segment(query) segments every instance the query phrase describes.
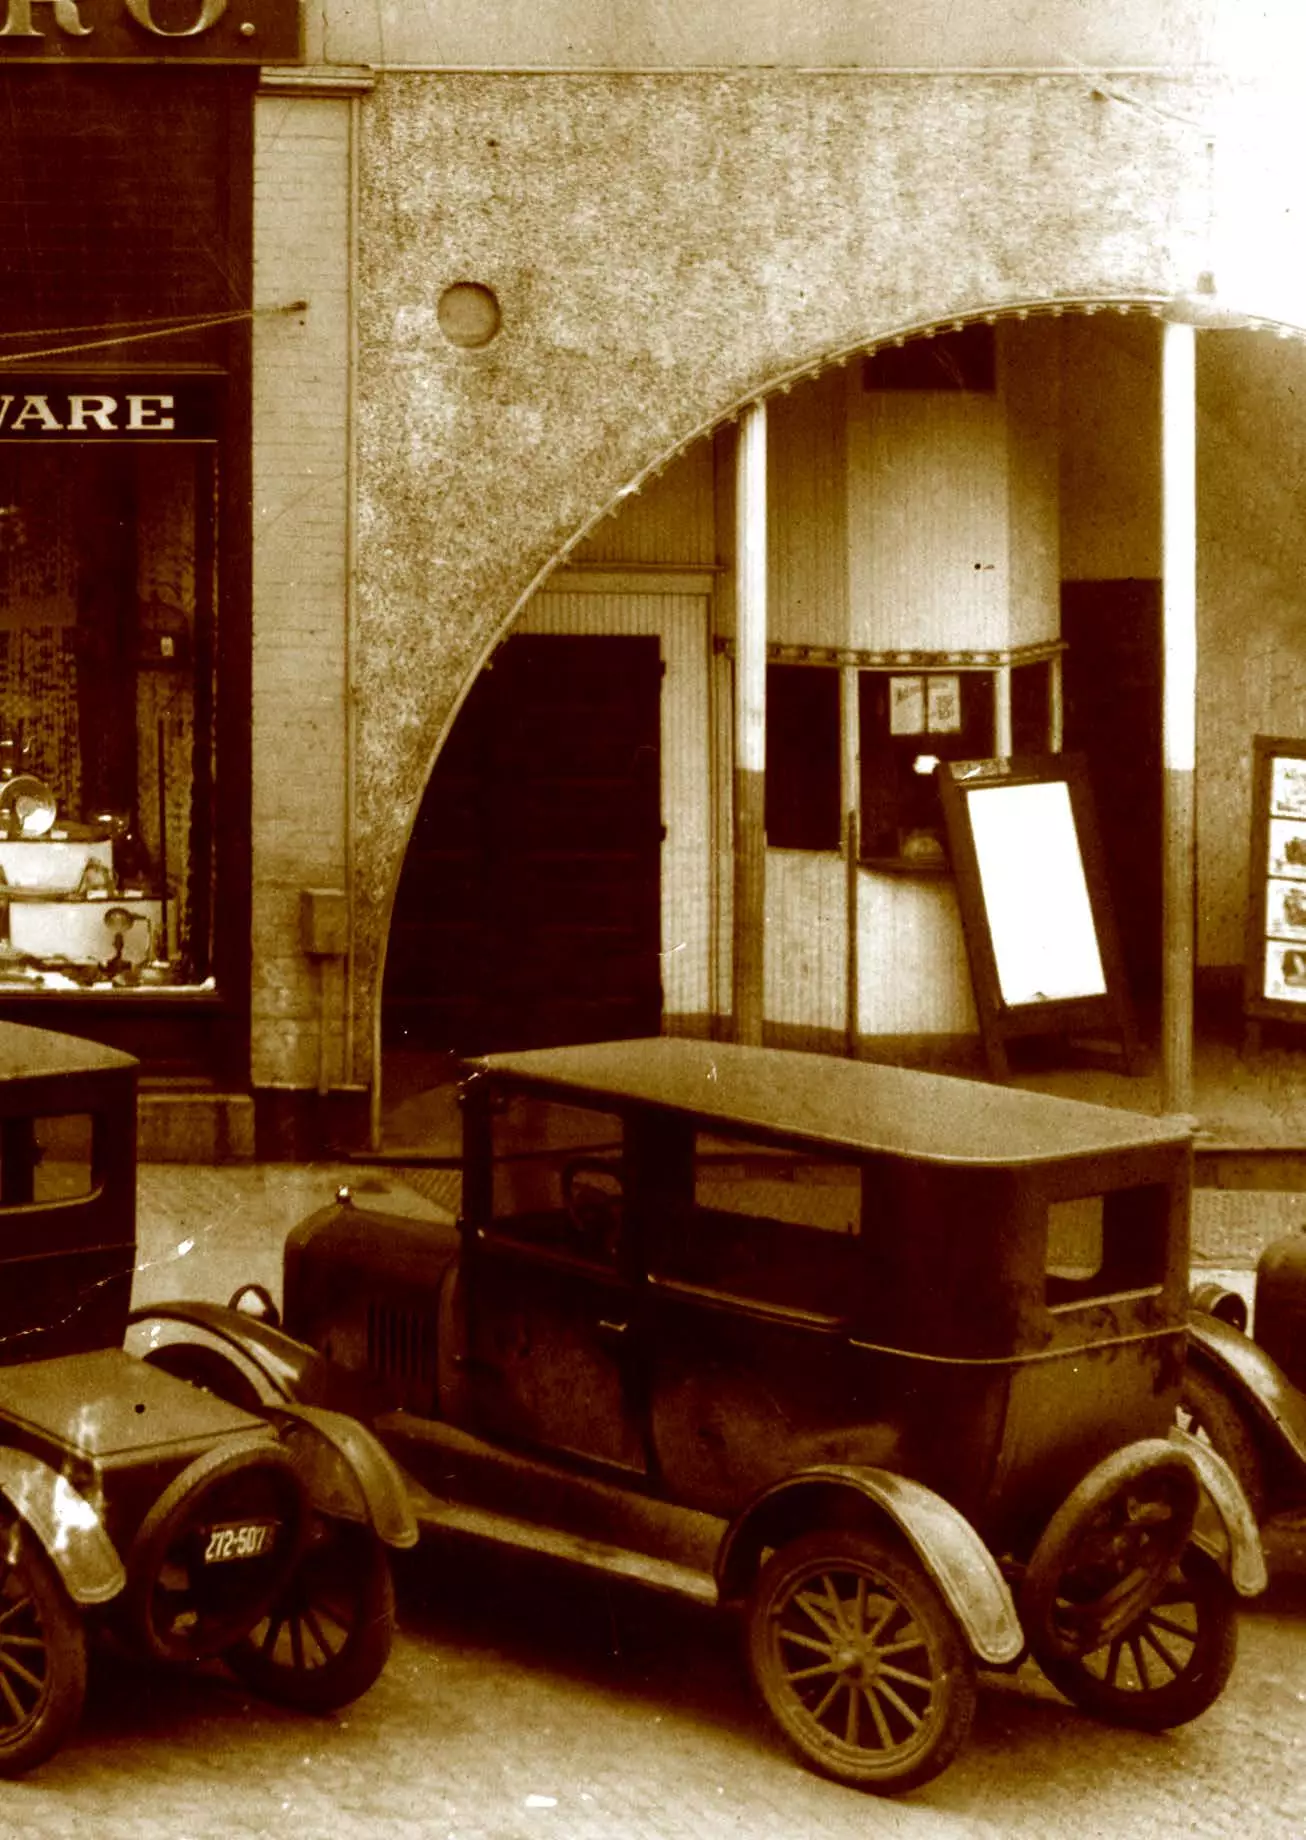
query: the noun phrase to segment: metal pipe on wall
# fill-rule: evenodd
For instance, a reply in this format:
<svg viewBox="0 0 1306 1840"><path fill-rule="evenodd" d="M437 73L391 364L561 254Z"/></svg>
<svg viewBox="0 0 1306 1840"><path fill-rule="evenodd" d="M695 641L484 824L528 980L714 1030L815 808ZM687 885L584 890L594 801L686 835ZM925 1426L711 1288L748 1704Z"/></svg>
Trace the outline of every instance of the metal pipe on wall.
<svg viewBox="0 0 1306 1840"><path fill-rule="evenodd" d="M762 1041L764 1007L765 907L765 772L767 612L767 414L764 402L753 402L742 413L739 430L736 503L736 627L734 713L733 1009L735 1040L756 1045Z"/></svg>
<svg viewBox="0 0 1306 1840"><path fill-rule="evenodd" d="M1196 431L1195 332L1191 324L1165 324L1162 361L1163 761L1162 1039L1161 1044L1162 1103L1168 1113L1192 1114L1193 1100L1196 834L1195 785L1197 626L1196 559Z"/></svg>

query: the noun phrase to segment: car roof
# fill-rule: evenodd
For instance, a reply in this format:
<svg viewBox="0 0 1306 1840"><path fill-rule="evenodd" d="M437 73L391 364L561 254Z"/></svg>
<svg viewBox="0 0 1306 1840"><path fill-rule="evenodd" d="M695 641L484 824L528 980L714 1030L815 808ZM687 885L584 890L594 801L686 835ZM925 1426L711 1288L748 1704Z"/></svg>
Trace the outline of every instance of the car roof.
<svg viewBox="0 0 1306 1840"><path fill-rule="evenodd" d="M132 1056L117 1050L48 1029L0 1021L0 1084L68 1075L82 1075L101 1071L130 1069L137 1064Z"/></svg>
<svg viewBox="0 0 1306 1840"><path fill-rule="evenodd" d="M469 1063L492 1074L545 1085L578 1098L646 1103L692 1114L719 1126L731 1125L848 1148L858 1153L892 1153L928 1162L1003 1167L1190 1141L1192 1128L1185 1122L947 1075L826 1055L674 1037L661 1037L494 1054Z"/></svg>

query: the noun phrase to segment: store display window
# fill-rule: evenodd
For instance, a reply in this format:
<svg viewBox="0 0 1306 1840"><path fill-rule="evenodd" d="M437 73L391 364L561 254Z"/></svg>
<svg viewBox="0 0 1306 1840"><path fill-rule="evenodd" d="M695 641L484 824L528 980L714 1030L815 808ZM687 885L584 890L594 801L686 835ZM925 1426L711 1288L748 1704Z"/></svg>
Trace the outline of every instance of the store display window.
<svg viewBox="0 0 1306 1840"><path fill-rule="evenodd" d="M46 438L0 440L0 991L191 989L211 986L213 856L215 447L207 442L162 439L59 441L39 412L25 427ZM49 391L38 398L58 432L70 432L68 403L115 404L86 433L112 436L135 412L141 433L175 418L167 394L140 395L134 412L125 393L62 398Z"/></svg>

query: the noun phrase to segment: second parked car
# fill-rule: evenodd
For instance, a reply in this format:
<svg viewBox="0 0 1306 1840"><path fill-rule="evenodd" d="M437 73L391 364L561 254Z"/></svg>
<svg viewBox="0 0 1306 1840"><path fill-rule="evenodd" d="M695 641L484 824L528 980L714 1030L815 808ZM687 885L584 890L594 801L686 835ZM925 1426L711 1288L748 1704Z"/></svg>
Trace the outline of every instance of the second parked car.
<svg viewBox="0 0 1306 1840"><path fill-rule="evenodd" d="M966 1737L980 1668L1014 1668L1030 1653L1073 1701L1101 1716L1153 1729L1193 1719L1221 1692L1234 1661L1236 1600L1265 1582L1257 1531L1233 1476L1208 1445L1172 1430L1184 1367L1191 1148L1172 1122L898 1068L690 1040L656 1039L491 1056L468 1070L462 1215L457 1228L364 1211L343 1196L295 1229L285 1249L284 1328L215 1306L171 1306L173 1370L248 1401L292 1398L359 1412L403 1469L421 1522L541 1551L742 1609L753 1679L780 1732L807 1763L871 1791L905 1791L940 1772Z"/></svg>

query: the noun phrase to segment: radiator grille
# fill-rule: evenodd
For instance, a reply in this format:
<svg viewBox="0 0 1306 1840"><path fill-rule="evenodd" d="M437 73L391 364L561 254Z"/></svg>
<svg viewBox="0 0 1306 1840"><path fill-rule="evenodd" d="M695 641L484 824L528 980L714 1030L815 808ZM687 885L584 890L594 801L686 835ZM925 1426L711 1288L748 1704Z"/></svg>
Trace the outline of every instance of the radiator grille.
<svg viewBox="0 0 1306 1840"><path fill-rule="evenodd" d="M367 1308L366 1329L367 1335L366 1358L368 1370L378 1378L401 1383L406 1393L428 1393L434 1384L436 1368L436 1340L434 1323L427 1315L399 1305L371 1302Z"/></svg>

